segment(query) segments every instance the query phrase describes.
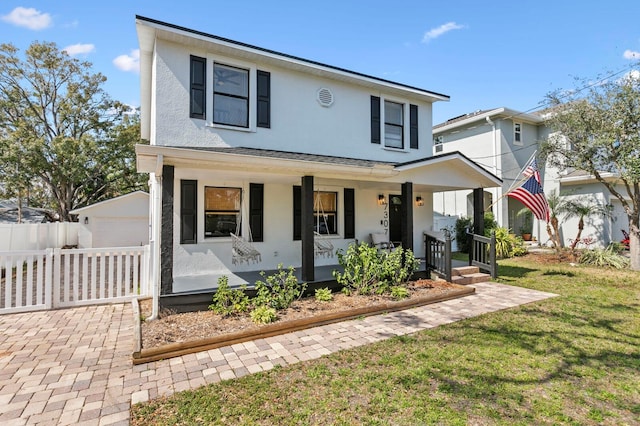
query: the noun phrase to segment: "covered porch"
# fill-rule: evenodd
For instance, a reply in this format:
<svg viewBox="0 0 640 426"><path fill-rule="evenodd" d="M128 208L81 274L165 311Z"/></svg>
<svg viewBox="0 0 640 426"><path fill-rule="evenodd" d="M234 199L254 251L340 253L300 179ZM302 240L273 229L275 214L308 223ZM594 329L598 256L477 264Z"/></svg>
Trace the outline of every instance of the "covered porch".
<svg viewBox="0 0 640 426"><path fill-rule="evenodd" d="M232 285L255 282L261 271L275 270L280 263L285 267L293 266L302 282L312 283L333 280L332 270L338 266L337 250L345 250L354 242L370 242L372 233L382 233L420 257L424 256L422 233L433 229L432 193L442 191L500 186L501 180L458 152L405 163L396 163L245 148L182 148L139 145L137 149L138 170L151 172L151 243L153 250L152 274L162 296L209 291L217 285L217 276L228 276ZM211 188L237 188L241 195L241 205L236 213L237 221L232 223L244 239L260 254L258 262L234 262L230 234L212 237L206 227L206 189ZM315 243L319 238L334 247L330 253L318 257ZM329 210L318 208L320 194L333 198Z"/></svg>

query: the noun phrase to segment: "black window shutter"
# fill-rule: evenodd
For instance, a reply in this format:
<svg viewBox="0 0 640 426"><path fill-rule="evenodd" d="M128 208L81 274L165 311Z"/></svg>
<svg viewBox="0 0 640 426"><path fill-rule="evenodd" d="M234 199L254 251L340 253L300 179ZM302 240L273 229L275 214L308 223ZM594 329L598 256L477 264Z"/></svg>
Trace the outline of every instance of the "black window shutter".
<svg viewBox="0 0 640 426"><path fill-rule="evenodd" d="M249 194L249 224L252 238L254 242L260 242L264 241L263 228L263 223L264 211L263 207L264 203L264 184L250 183Z"/></svg>
<svg viewBox="0 0 640 426"><path fill-rule="evenodd" d="M301 225L302 217L301 194L301 186L294 186L293 189L293 240L301 240Z"/></svg>
<svg viewBox="0 0 640 426"><path fill-rule="evenodd" d="M181 244L193 244L197 243L197 180L181 180L181 207L180 211L181 223L181 236L180 240Z"/></svg>
<svg viewBox="0 0 640 426"><path fill-rule="evenodd" d="M206 59L201 57L191 56L190 71L190 117L193 118L205 119L206 113Z"/></svg>
<svg viewBox="0 0 640 426"><path fill-rule="evenodd" d="M418 140L418 105L410 105L410 149L419 149Z"/></svg>
<svg viewBox="0 0 640 426"><path fill-rule="evenodd" d="M379 144L381 143L380 124L381 117L380 102L380 98L375 96L371 96L371 143Z"/></svg>
<svg viewBox="0 0 640 426"><path fill-rule="evenodd" d="M354 188L344 188L344 238L355 238L355 205Z"/></svg>
<svg viewBox="0 0 640 426"><path fill-rule="evenodd" d="M259 127L270 128L270 72L257 70L257 126Z"/></svg>

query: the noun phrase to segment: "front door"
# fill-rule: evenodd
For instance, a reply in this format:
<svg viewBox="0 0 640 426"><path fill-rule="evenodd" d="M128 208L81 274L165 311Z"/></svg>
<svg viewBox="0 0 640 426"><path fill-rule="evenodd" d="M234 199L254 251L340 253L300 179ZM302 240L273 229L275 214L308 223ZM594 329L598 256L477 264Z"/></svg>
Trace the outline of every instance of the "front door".
<svg viewBox="0 0 640 426"><path fill-rule="evenodd" d="M402 240L401 231L402 211L401 213L402 200L401 195L395 194L389 194L389 237L390 241L394 243L394 245L398 246Z"/></svg>

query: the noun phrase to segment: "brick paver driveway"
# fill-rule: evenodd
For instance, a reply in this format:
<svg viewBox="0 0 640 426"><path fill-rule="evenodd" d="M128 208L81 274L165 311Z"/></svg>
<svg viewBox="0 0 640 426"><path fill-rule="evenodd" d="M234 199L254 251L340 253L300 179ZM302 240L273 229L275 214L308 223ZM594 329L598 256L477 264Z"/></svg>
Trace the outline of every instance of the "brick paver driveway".
<svg viewBox="0 0 640 426"><path fill-rule="evenodd" d="M95 425L128 424L130 404L219 381L319 357L337 351L409 333L474 316L548 298L553 294L493 283L475 284L477 292L471 296L398 312L338 323L137 366L132 365L134 317L130 303L6 315L0 317L0 425L39 424L90 424Z"/></svg>

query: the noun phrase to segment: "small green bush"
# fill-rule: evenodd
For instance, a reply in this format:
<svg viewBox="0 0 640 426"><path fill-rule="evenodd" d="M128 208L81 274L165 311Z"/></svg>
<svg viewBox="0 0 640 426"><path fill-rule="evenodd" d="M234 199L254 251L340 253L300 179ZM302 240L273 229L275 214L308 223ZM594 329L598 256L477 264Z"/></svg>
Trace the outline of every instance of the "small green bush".
<svg viewBox="0 0 640 426"><path fill-rule="evenodd" d="M370 246L367 243L363 242L358 245L353 243L348 247L346 253L341 250L336 251L340 265L344 268L344 272L334 271L333 274L337 282L343 286L343 291L347 294L356 293L365 295L374 293L378 282L383 272L383 266L377 248Z"/></svg>
<svg viewBox="0 0 640 426"><path fill-rule="evenodd" d="M213 303L209 305L209 309L218 314L226 317L240 313L245 312L249 309L250 303L248 296L245 293L246 286L242 285L239 289L230 289L228 283L228 277L223 276L218 279L218 288L213 297Z"/></svg>
<svg viewBox="0 0 640 426"><path fill-rule="evenodd" d="M400 247L389 253L387 252L382 253L382 273L380 279L381 281L385 281L388 285L395 285L406 284L408 280L412 277L413 273L418 270L420 264L420 260L416 258L412 251L412 250Z"/></svg>
<svg viewBox="0 0 640 426"><path fill-rule="evenodd" d="M261 305L256 307L252 312L251 310L250 316L253 322L260 324L268 324L274 322L277 318L277 314L276 309L265 305Z"/></svg>
<svg viewBox="0 0 640 426"><path fill-rule="evenodd" d="M394 286L392 287L391 288L391 296L393 299L400 300L404 299L409 298L410 294L408 289L406 287L398 286Z"/></svg>
<svg viewBox="0 0 640 426"><path fill-rule="evenodd" d="M611 267L617 269L622 269L630 267L630 260L627 258L616 253L613 247L608 247L605 249L598 249L586 250L581 253L579 260L580 263L602 267Z"/></svg>
<svg viewBox="0 0 640 426"><path fill-rule="evenodd" d="M267 276L263 270L260 274L265 280L260 280L255 283L256 295L253 302L257 306L268 306L277 310L286 309L297 299L301 297L307 287L307 283L299 284L294 272L294 268L292 266L287 269L283 269L283 265L279 263L278 270L273 275Z"/></svg>
<svg viewBox="0 0 640 426"><path fill-rule="evenodd" d="M494 228L496 239L496 254L497 258L510 258L516 256L521 256L527 253L524 243L521 237L518 237L510 234L508 229L501 227Z"/></svg>
<svg viewBox="0 0 640 426"><path fill-rule="evenodd" d="M317 301L324 302L328 302L332 300L333 298L332 291L328 288L319 288L315 290L315 298Z"/></svg>

